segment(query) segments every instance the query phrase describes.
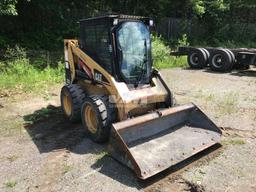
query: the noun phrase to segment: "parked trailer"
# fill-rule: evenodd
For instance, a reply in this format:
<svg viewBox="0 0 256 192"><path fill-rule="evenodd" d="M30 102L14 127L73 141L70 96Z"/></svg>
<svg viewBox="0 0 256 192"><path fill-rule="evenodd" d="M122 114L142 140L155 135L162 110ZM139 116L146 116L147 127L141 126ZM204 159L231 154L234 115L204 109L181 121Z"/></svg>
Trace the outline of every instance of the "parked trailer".
<svg viewBox="0 0 256 192"><path fill-rule="evenodd" d="M172 54L170 55L177 56L187 56L187 60L190 67L196 69L201 69L206 67L209 66L211 70L215 71L224 72L228 72L235 68L238 69L249 69L250 65L256 65L256 49L251 49L241 48L237 49L215 48L209 47L205 48L185 47L183 46L178 48L178 51L170 53Z"/></svg>

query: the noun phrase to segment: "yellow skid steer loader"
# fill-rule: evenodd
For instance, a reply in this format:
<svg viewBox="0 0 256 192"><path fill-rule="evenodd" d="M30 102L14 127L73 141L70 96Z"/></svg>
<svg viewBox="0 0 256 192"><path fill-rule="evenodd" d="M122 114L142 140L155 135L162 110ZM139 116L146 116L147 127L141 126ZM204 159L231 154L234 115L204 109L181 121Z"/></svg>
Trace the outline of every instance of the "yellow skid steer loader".
<svg viewBox="0 0 256 192"><path fill-rule="evenodd" d="M152 68L151 41L150 31L153 21L145 17L121 15L109 15L100 17L80 20L80 40L64 40L66 84L61 91L61 104L65 115L70 121L75 122L81 120L85 129L87 136L94 141L99 143L109 141L108 151L117 160L134 170L139 178L144 179L148 178L219 142L222 133L213 122L194 104L189 104L182 106L176 106L171 92L159 72Z"/></svg>

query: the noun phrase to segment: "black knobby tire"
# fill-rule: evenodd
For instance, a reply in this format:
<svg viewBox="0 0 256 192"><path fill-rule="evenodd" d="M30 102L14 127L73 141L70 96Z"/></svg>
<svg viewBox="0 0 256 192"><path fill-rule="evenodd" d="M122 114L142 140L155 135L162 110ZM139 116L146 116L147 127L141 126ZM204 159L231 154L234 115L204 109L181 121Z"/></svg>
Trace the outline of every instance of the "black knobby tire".
<svg viewBox="0 0 256 192"><path fill-rule="evenodd" d="M66 85L62 87L61 92L60 98L61 100L61 107L64 114L66 118L70 121L74 123L79 122L81 119L81 107L87 95L85 91L80 85L74 84L69 84L71 85ZM65 97L67 96L69 97L70 107L70 111L67 111L66 107L65 109Z"/></svg>
<svg viewBox="0 0 256 192"><path fill-rule="evenodd" d="M233 63L233 59L231 55L227 50L223 49L214 49L212 53L209 60L210 64L210 66L211 70L221 72L228 72L232 70L234 62Z"/></svg>
<svg viewBox="0 0 256 192"><path fill-rule="evenodd" d="M109 96L105 95L99 95L95 96L90 96L86 98L83 104L81 111L82 122L84 127L86 131L86 135L92 140L95 142L100 143L106 142L109 138L110 131L111 125L116 119L116 111L114 105L109 104ZM97 121L93 130L90 128L90 124L88 118L90 118L88 113L88 109L93 110L94 116L93 118Z"/></svg>
<svg viewBox="0 0 256 192"><path fill-rule="evenodd" d="M205 67L206 67L207 63L207 56L205 52L203 52L205 51L199 48L195 48L197 49L192 49L189 53L187 59L187 61L190 67L194 69L201 69Z"/></svg>

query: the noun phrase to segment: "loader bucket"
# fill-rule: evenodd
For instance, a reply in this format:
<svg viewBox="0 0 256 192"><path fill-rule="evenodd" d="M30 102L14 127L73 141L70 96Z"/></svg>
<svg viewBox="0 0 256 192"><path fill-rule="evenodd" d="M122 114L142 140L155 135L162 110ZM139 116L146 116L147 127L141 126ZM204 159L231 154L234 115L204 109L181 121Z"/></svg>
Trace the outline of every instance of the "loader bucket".
<svg viewBox="0 0 256 192"><path fill-rule="evenodd" d="M113 124L108 149L111 155L117 160L133 169L139 178L144 179L148 178L170 167L219 142L222 134L218 128L200 109L193 104L185 105L162 110Z"/></svg>

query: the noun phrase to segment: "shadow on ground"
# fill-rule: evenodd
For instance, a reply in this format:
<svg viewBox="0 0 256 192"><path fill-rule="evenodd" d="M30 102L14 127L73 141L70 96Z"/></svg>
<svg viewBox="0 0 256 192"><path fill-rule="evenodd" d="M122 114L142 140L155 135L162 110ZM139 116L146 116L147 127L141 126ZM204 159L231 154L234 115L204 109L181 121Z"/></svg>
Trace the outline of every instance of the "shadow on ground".
<svg viewBox="0 0 256 192"><path fill-rule="evenodd" d="M252 69L246 70L234 70L231 72L221 72L213 71L208 68L207 68L203 70L203 72L215 74L229 74L235 76L244 77L242 76L252 77L256 77L256 71Z"/></svg>
<svg viewBox="0 0 256 192"><path fill-rule="evenodd" d="M37 147L40 153L46 153L57 150L65 149L71 152L79 154L98 154L102 152L107 150L107 144L101 145L92 142L86 138L85 132L81 124L73 124L66 120L62 115L60 107L50 105L45 108L36 111L32 114L27 115L22 118L25 120L25 128L28 133ZM200 153L172 167L167 170L160 173L145 181L137 179L134 173L127 167L122 165L109 156L106 155L96 161L91 167L101 173L127 186L134 187L138 189L145 188L157 182L167 176L171 176L172 174L205 156L211 153L220 147L220 145L215 145L207 150Z"/></svg>
<svg viewBox="0 0 256 192"><path fill-rule="evenodd" d="M85 133L81 125L82 124L73 124L67 121L62 115L60 107L57 107L50 105L45 108L36 111L32 114L27 115L22 118L25 120L25 128L36 145L40 153L45 153L56 150L60 149L64 149L71 150L73 146L74 146L81 142L85 137ZM81 154L94 152L89 149L85 149L85 151L79 151Z"/></svg>
<svg viewBox="0 0 256 192"><path fill-rule="evenodd" d="M230 74L232 75L241 77L245 76L250 77L256 77L256 71L254 70L246 70L242 71L237 71Z"/></svg>
<svg viewBox="0 0 256 192"><path fill-rule="evenodd" d="M31 114L24 116L23 118L25 122L25 128L28 133L37 147L40 153L47 153L58 150L64 149L77 154L95 154L101 156L101 152L102 153L107 150L107 144L97 144L86 138L85 131L80 123L76 124L71 123L63 117L60 107L50 105L45 108L38 110ZM107 155L106 156L100 157L91 167L101 173L127 186L134 187L140 189L138 182L136 177L130 169L124 166L117 162L112 158Z"/></svg>

